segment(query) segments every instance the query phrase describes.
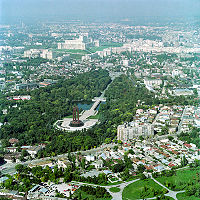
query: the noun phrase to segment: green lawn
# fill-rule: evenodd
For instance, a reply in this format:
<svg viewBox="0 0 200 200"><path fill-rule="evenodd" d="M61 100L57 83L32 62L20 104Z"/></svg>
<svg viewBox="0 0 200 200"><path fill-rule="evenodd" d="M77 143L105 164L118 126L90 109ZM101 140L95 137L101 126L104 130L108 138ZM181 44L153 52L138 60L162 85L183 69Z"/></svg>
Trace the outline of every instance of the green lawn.
<svg viewBox="0 0 200 200"><path fill-rule="evenodd" d="M105 198L106 197L101 198L97 198L96 195L88 194L89 193L82 190L80 188L74 192L73 197L77 197L75 198L80 199L95 200L111 200L112 198L113 197L107 198L109 197Z"/></svg>
<svg viewBox="0 0 200 200"><path fill-rule="evenodd" d="M70 57L73 59L81 59L83 55L85 55L91 53L86 50L71 49L54 49L54 53L55 52L59 55L66 54L70 54Z"/></svg>
<svg viewBox="0 0 200 200"><path fill-rule="evenodd" d="M117 181L119 179L115 177L110 179L112 181Z"/></svg>
<svg viewBox="0 0 200 200"><path fill-rule="evenodd" d="M110 191L116 193L116 192L120 192L120 188L116 187L113 187L109 189Z"/></svg>
<svg viewBox="0 0 200 200"><path fill-rule="evenodd" d="M119 181L117 182L110 183L112 182L110 182L106 184L100 184L100 186L106 186L117 185L123 183L123 181Z"/></svg>
<svg viewBox="0 0 200 200"><path fill-rule="evenodd" d="M103 51L105 48L109 48L106 46L101 46L99 47L93 47L87 50L90 51L88 52L95 53L97 51Z"/></svg>
<svg viewBox="0 0 200 200"><path fill-rule="evenodd" d="M78 54L86 54L89 52L85 50L73 49L54 49L54 51L63 53L67 53L72 54L70 53L75 54L73 53Z"/></svg>
<svg viewBox="0 0 200 200"><path fill-rule="evenodd" d="M137 179L138 179L138 176L133 176L128 179L124 181L127 182Z"/></svg>
<svg viewBox="0 0 200 200"><path fill-rule="evenodd" d="M76 59L80 60L81 59L83 55L81 54L70 54L70 56L72 59Z"/></svg>
<svg viewBox="0 0 200 200"><path fill-rule="evenodd" d="M97 47L92 47L88 49L88 51L93 53L97 51L102 51L107 48L112 47L120 47L124 45L120 43L103 43L101 46Z"/></svg>
<svg viewBox="0 0 200 200"><path fill-rule="evenodd" d="M99 115L100 117L99 113L93 116L88 117L87 119L99 119Z"/></svg>
<svg viewBox="0 0 200 200"><path fill-rule="evenodd" d="M155 196L159 196L162 193L166 193L167 191L159 185L156 183L151 179L147 179L145 180L140 180L128 185L128 186L124 188L122 195L122 199L125 200L132 200L146 198L150 198Z"/></svg>
<svg viewBox="0 0 200 200"><path fill-rule="evenodd" d="M73 118L73 115L68 115L70 116L63 117L66 118Z"/></svg>
<svg viewBox="0 0 200 200"><path fill-rule="evenodd" d="M200 168L195 168L197 169L190 169L178 170L176 171L176 175L170 176L172 177L167 177L165 176L156 178L156 180L157 180L170 189L177 191L182 190L183 190L187 187L187 183L192 182L196 183L195 182L196 175L197 171L198 173L200 172Z"/></svg>
<svg viewBox="0 0 200 200"><path fill-rule="evenodd" d="M113 198L96 198L96 196L94 195L89 195L88 193L81 191L81 195L81 199L86 199L87 198L89 200L110 200ZM77 197L78 196L78 192L80 192L80 191L76 191L76 193L74 193L73 197L76 196Z"/></svg>
<svg viewBox="0 0 200 200"><path fill-rule="evenodd" d="M199 200L200 198L200 197L190 196L186 196L185 193L179 193L181 194L177 194L177 199L180 200Z"/></svg>

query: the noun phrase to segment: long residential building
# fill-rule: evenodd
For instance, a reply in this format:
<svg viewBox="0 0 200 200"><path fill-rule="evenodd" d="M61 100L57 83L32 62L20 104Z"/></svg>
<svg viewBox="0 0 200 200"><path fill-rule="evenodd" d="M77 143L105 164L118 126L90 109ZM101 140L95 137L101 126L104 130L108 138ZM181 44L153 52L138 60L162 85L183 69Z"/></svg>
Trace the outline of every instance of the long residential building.
<svg viewBox="0 0 200 200"><path fill-rule="evenodd" d="M128 141L136 138L140 136L144 136L144 137L152 135L154 135L154 129L152 124L146 123L130 122L131 123L126 123L122 125L119 125L117 131L117 139L123 141Z"/></svg>

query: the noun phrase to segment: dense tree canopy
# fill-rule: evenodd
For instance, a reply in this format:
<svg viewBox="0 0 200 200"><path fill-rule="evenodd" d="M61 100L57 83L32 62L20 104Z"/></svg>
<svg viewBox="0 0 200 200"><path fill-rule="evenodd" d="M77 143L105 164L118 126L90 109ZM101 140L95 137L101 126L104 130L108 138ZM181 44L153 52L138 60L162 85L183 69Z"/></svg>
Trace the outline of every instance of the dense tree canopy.
<svg viewBox="0 0 200 200"><path fill-rule="evenodd" d="M18 138L20 141L19 145L26 144L33 144L47 141L54 141L58 139L54 139L59 135L58 140L62 140L64 141L63 137L68 138L63 132L55 130L52 126L56 120L61 119L65 116L72 114L72 109L76 102L74 101L87 100L91 100L94 96L99 96L106 87L110 81L110 78L108 72L104 70L94 70L87 73L81 74L74 78L69 79L60 81L56 84L49 87L42 88L31 91L29 91L32 99L29 101L25 101L17 102L18 107L12 107L17 103L14 101L6 101L2 102L8 108L8 113L6 117L1 115L1 122L4 123L0 131L0 139L6 138L5 139L13 137ZM76 140L76 135L80 135L80 133L75 133L74 143L78 143L82 141L84 136L79 136Z"/></svg>

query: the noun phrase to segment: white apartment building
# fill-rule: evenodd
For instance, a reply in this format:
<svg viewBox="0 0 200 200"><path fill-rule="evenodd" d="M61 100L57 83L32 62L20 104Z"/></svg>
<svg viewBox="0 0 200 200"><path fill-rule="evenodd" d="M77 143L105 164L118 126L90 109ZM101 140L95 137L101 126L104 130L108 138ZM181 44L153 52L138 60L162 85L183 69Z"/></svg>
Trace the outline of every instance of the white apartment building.
<svg viewBox="0 0 200 200"><path fill-rule="evenodd" d="M53 59L55 57L53 52L51 50L45 49L29 49L31 50L24 51L24 57L33 58L41 57L45 59Z"/></svg>
<svg viewBox="0 0 200 200"><path fill-rule="evenodd" d="M158 86L162 84L162 80L160 79L144 79L144 84L147 86L153 87Z"/></svg>
<svg viewBox="0 0 200 200"><path fill-rule="evenodd" d="M122 141L126 141L131 140L140 136L147 136L154 135L154 128L152 124L146 123L130 122L131 123L126 123L122 125L119 125L117 129L117 139Z"/></svg>

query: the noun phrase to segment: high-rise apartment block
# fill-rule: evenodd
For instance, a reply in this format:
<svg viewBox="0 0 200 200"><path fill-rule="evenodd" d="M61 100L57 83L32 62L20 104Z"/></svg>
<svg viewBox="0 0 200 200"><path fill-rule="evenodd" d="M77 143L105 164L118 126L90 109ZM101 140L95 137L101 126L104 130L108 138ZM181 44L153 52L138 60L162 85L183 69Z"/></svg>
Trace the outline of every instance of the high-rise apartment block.
<svg viewBox="0 0 200 200"><path fill-rule="evenodd" d="M117 139L123 141L123 142L132 140L140 136L144 136L144 137L152 135L154 135L154 129L152 124L146 123L130 122L131 123L126 123L122 125L119 125L117 129Z"/></svg>

